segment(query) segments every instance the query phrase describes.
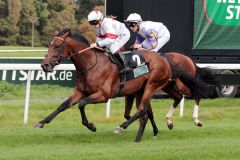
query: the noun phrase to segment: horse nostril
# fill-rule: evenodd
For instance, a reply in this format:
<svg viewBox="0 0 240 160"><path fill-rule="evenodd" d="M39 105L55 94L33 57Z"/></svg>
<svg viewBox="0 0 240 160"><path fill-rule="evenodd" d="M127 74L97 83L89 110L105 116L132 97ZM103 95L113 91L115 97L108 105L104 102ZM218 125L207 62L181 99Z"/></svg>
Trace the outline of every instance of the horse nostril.
<svg viewBox="0 0 240 160"><path fill-rule="evenodd" d="M47 71L48 65L46 64L45 64L41 65L41 66L43 70L43 71Z"/></svg>

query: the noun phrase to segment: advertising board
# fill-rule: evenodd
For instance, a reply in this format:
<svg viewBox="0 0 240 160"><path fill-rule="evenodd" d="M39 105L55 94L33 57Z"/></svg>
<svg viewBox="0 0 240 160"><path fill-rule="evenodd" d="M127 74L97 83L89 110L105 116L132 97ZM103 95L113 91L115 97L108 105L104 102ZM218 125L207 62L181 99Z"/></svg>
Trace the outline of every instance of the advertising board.
<svg viewBox="0 0 240 160"><path fill-rule="evenodd" d="M42 70L33 70L31 74L31 83L34 84L52 84L66 86L73 87L75 84L76 75L74 70L55 70L51 73L47 73ZM29 70L0 70L0 78L3 82L4 81L17 84L24 83L27 81L28 72L30 69L29 67ZM5 58L1 58L0 61L1 65L8 64L20 64L24 65L29 64L39 64L39 66L40 66L42 59L26 58L10 58L12 59ZM66 60L65 64L71 63L67 61Z"/></svg>

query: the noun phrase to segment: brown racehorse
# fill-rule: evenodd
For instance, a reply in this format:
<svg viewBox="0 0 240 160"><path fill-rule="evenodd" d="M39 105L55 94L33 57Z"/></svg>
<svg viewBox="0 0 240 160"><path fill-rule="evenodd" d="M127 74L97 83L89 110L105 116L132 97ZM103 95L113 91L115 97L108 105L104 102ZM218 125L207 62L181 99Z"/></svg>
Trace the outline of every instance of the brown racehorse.
<svg viewBox="0 0 240 160"><path fill-rule="evenodd" d="M107 102L108 99L118 96L126 96L136 94L141 98L139 101L137 112L129 119L120 125L120 128L125 129L134 121L141 117L144 118L148 105L150 102L151 97L155 91L163 88L168 84L172 73L169 63L161 56L149 51L139 51L138 53L143 56L148 63L149 64L150 72L132 80L127 81L122 91L118 94L120 82L120 74L117 66L111 62L108 56L104 53L95 49L83 50L89 47L89 44L84 37L69 29L65 29L60 32L58 36L53 39L48 49L48 53L41 65L45 72L52 72L54 67L67 58L70 58L76 68L77 73L76 80L76 86L73 94L54 111L44 119L38 122L34 127L40 128L44 127L45 124L51 122L58 114L76 104L79 103L78 107L80 111L82 119L82 124L92 131L96 131L96 127L91 123L89 123L85 113L85 106L88 104ZM142 135L138 134L135 141L140 141ZM80 53L78 52L84 50L85 51Z"/></svg>
<svg viewBox="0 0 240 160"><path fill-rule="evenodd" d="M202 98L207 97L212 91L210 90L214 88L214 86L218 86L218 82L212 74L208 69L202 69L198 68L191 58L188 57L182 54L174 52L169 52L164 54L164 58L165 57L176 66L180 67L187 75L191 77L196 79L196 81L195 81L197 85L191 85L194 83L190 83L186 81L182 82L180 78L179 80L179 75L175 75L175 77L173 77L174 81L173 81L161 89L166 93L172 98L174 99L174 103L173 104L170 108L166 116L168 129L172 129L173 127L172 116L176 107L177 107L181 100L184 94L185 95L190 96L194 98L195 102L194 108L193 111L193 121L196 126L202 127L202 123L198 118L199 103L201 99ZM130 117L130 113L133 103L134 99L134 95L132 95L130 96L125 97L125 112L124 117L127 119L131 118ZM158 130L155 123L150 104L149 105L149 110L148 115L150 112L149 118L152 124L154 133L155 135L158 131ZM209 86L210 85L213 87L209 88Z"/></svg>

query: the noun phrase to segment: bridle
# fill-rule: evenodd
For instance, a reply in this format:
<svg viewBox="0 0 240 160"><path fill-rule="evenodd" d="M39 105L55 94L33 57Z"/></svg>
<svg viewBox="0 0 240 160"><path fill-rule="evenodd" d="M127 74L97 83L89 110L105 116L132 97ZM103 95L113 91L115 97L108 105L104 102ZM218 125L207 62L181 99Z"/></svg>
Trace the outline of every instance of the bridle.
<svg viewBox="0 0 240 160"><path fill-rule="evenodd" d="M89 47L88 47L81 50L76 53L72 53L68 48L67 49L66 42L63 38L59 37L55 37L52 39L58 39L62 41L63 43L59 45L60 46L56 49L57 51L57 58L61 61L65 61L63 60L69 59L77 55L86 51L93 48ZM96 58L95 58L96 60L94 64L89 68L82 71L78 70L77 71L76 69L77 73L82 74L85 72L87 72L96 66L98 61L98 58L96 53L94 49L93 51L94 53ZM61 53L62 51L63 53L63 49L65 46L70 54L69 56L62 58ZM53 44L54 40L51 42L51 46Z"/></svg>

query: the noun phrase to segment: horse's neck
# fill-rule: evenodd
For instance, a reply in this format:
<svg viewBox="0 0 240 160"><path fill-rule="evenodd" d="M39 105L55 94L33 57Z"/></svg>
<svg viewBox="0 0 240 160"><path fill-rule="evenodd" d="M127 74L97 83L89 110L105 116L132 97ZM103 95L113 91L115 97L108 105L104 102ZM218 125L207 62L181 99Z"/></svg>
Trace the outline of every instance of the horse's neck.
<svg viewBox="0 0 240 160"><path fill-rule="evenodd" d="M76 55L71 58L72 61L75 66L76 70L87 70L93 67L94 66L101 64L100 65L104 64L103 65L109 61L110 62L106 54L107 53L97 51L92 49L91 49Z"/></svg>
<svg viewBox="0 0 240 160"><path fill-rule="evenodd" d="M96 62L96 56L94 52L92 51L85 51L87 52L80 53L71 57L71 60L75 66L77 70L81 70L87 68L89 68L89 66L94 65Z"/></svg>

